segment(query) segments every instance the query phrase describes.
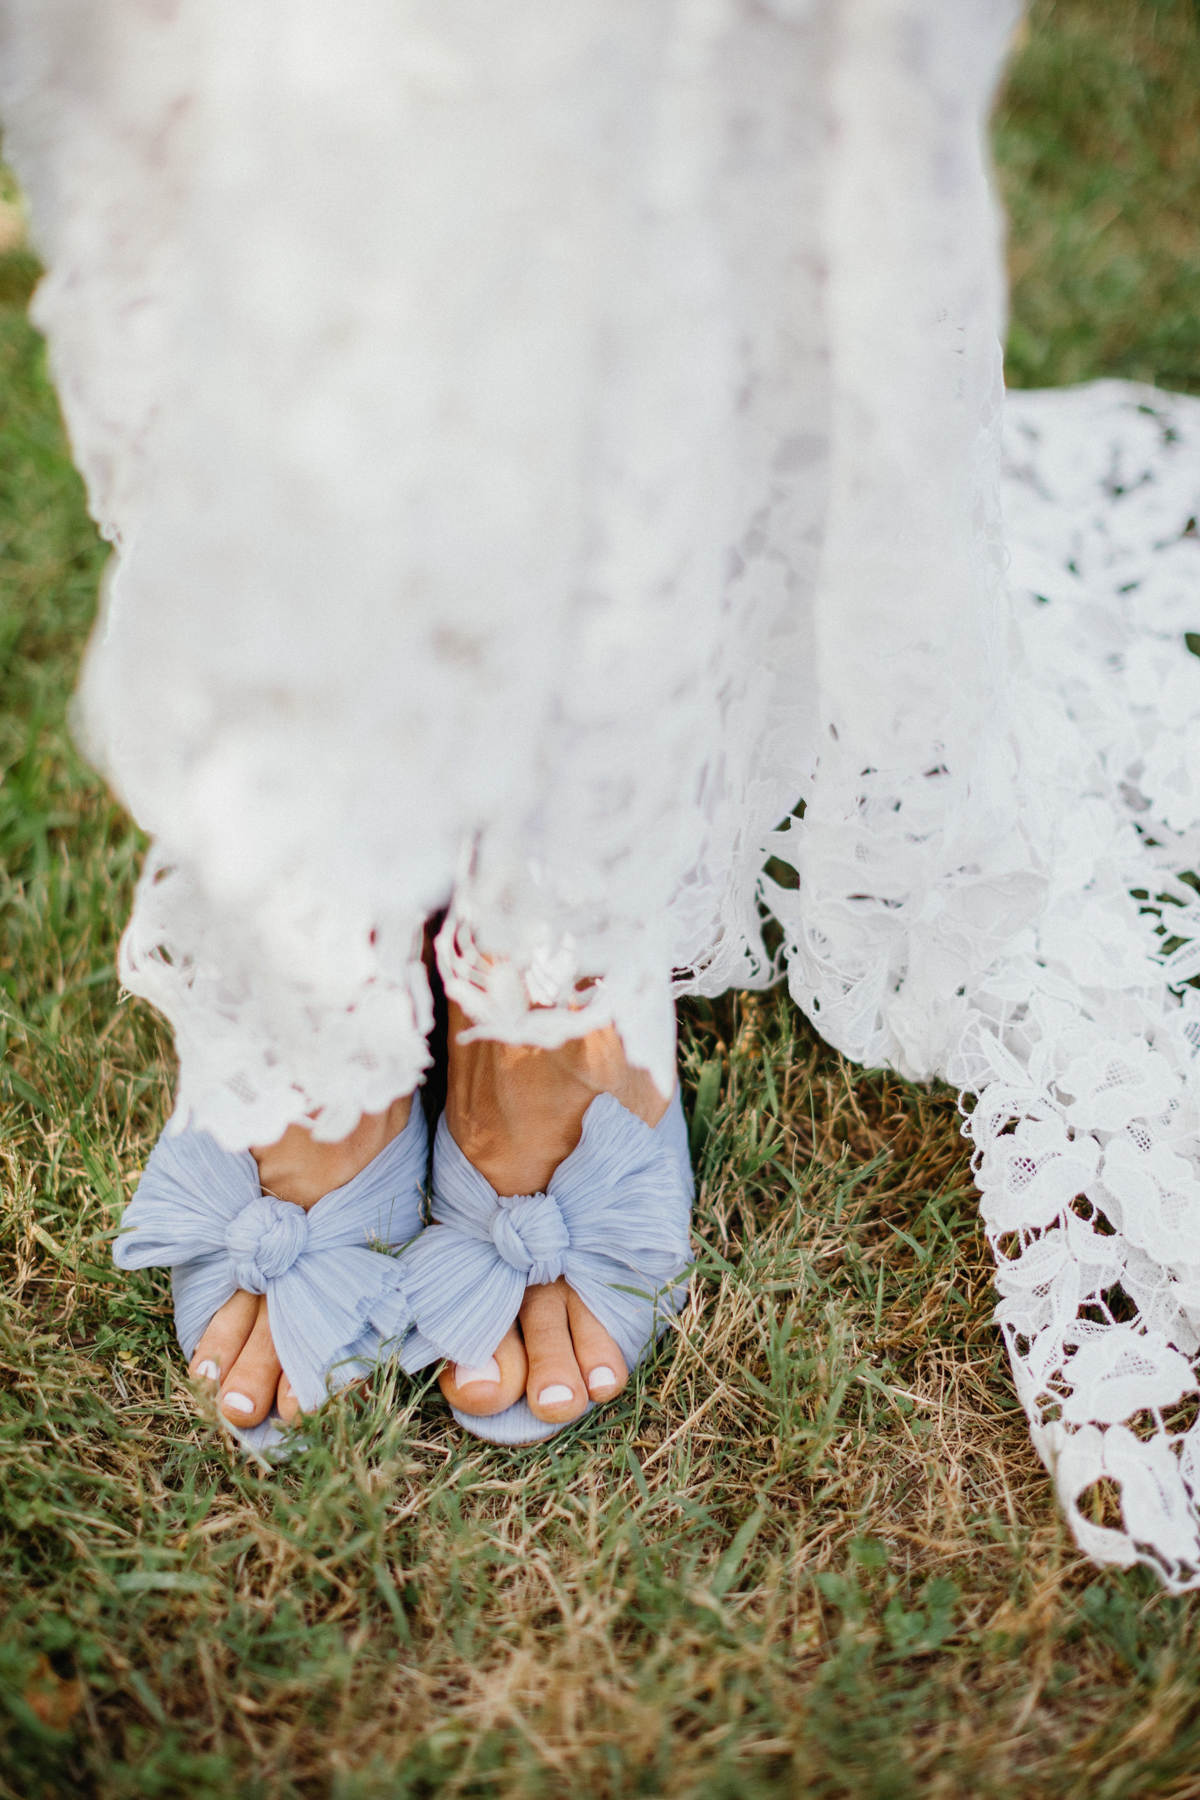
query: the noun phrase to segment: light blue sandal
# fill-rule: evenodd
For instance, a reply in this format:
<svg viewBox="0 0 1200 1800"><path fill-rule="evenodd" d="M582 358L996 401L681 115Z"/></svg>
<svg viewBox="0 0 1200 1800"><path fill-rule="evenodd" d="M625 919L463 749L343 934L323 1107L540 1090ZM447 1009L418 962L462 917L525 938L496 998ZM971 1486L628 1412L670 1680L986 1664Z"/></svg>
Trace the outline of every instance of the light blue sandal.
<svg viewBox="0 0 1200 1800"><path fill-rule="evenodd" d="M396 1348L412 1324L399 1258L378 1252L406 1244L420 1233L429 1138L420 1098L415 1096L407 1125L359 1174L308 1209L261 1195L258 1167L250 1154L225 1151L206 1131L164 1132L151 1155L113 1247L114 1260L122 1269L171 1266L177 1335L189 1363L213 1315L239 1289L266 1295L271 1332L280 1362L304 1411L318 1407L332 1391L369 1374L384 1353ZM275 1448L284 1434L275 1409L257 1426L242 1429L221 1415L223 1425L249 1450L260 1455Z"/></svg>
<svg viewBox="0 0 1200 1800"><path fill-rule="evenodd" d="M487 1361L517 1317L527 1286L563 1278L617 1342L631 1371L687 1296L680 1278L690 1262L689 1227L694 1187L683 1112L678 1090L661 1122L652 1129L608 1094L594 1099L585 1115L580 1144L554 1171L545 1193L501 1198L453 1140L443 1114L434 1140L432 1213L434 1221L401 1257L415 1331L405 1343L399 1360L410 1372L440 1358L477 1367ZM538 1420L524 1398L499 1414L484 1418L452 1409L463 1429L491 1442L514 1445L538 1442L565 1428Z"/></svg>

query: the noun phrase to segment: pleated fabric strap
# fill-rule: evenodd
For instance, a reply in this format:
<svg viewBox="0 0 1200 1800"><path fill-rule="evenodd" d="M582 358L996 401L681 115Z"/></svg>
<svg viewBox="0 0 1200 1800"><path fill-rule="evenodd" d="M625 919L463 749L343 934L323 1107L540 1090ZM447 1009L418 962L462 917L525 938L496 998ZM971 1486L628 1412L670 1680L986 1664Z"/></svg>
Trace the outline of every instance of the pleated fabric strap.
<svg viewBox="0 0 1200 1800"><path fill-rule="evenodd" d="M402 1259L372 1249L401 1246L419 1234L428 1142L423 1107L415 1098L406 1128L348 1184L327 1194L309 1210L261 1194L257 1165L249 1154L227 1152L205 1131L163 1135L151 1155L114 1246L114 1259L124 1270L158 1265L172 1267L176 1329L188 1360L213 1315L239 1288L266 1295L275 1350L303 1408L311 1409L325 1400L331 1376L338 1386L373 1367L384 1347L402 1338L411 1325Z"/></svg>
<svg viewBox="0 0 1200 1800"><path fill-rule="evenodd" d="M555 1170L544 1193L502 1198L464 1156L442 1117L434 1141L432 1224L403 1256L407 1291L417 1329L400 1358L412 1370L441 1356L477 1366L491 1356L518 1313L526 1286L564 1278L619 1344L629 1367L633 1367L660 1315L677 1304L677 1281L689 1262L689 1230L693 1183L683 1114L678 1091L661 1123L652 1129L607 1094L594 1099L585 1115L580 1144Z"/></svg>

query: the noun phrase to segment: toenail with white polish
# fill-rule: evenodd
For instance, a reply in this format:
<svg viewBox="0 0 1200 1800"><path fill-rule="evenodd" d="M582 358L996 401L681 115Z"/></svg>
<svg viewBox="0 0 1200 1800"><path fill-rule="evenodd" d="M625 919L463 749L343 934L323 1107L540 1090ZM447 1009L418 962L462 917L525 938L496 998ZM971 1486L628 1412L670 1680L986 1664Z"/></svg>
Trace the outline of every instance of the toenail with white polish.
<svg viewBox="0 0 1200 1800"><path fill-rule="evenodd" d="M588 1381L589 1389L593 1390L600 1387L616 1386L617 1378L614 1370L608 1366L600 1365L591 1371Z"/></svg>
<svg viewBox="0 0 1200 1800"><path fill-rule="evenodd" d="M571 1401L574 1397L572 1389L568 1386L561 1384L555 1384L542 1389L538 1396L538 1403L546 1407L555 1406Z"/></svg>
<svg viewBox="0 0 1200 1800"><path fill-rule="evenodd" d="M455 1364L454 1377L455 1385L459 1388L478 1383L497 1384L501 1381L501 1372L497 1360L493 1357L478 1368L462 1364Z"/></svg>
<svg viewBox="0 0 1200 1800"><path fill-rule="evenodd" d="M198 1364L195 1372L197 1377L209 1380L218 1380L220 1372L218 1365L210 1359L205 1359Z"/></svg>
<svg viewBox="0 0 1200 1800"><path fill-rule="evenodd" d="M255 1410L253 1401L246 1396L238 1392L228 1392L223 1397L223 1404L225 1408L240 1413L249 1414Z"/></svg>

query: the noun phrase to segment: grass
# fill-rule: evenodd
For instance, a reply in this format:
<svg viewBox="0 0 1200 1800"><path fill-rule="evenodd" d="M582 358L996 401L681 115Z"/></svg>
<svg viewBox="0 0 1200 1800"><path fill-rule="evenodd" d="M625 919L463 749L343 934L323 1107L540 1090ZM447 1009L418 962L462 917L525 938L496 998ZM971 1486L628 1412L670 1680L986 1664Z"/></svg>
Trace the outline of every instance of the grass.
<svg viewBox="0 0 1200 1800"><path fill-rule="evenodd" d="M1012 314L1006 372L1012 386L1058 385L1107 375L1149 382L1180 391L1200 392L1200 58L1200 8L1195 0L1034 0L1027 40L1012 66L996 119L995 146L1001 190L1009 213Z"/></svg>
<svg viewBox="0 0 1200 1800"><path fill-rule="evenodd" d="M1200 1797L1200 1602L1165 1597L1145 1573L1097 1572L1074 1551L1032 1450L990 1318L994 1295L954 1096L849 1067L815 1038L781 995L689 1008L684 1072L701 1170L695 1297L680 1329L621 1401L543 1448L500 1454L461 1438L430 1391L383 1371L365 1398L331 1405L311 1428L309 1453L272 1476L228 1454L203 1405L182 1382L161 1275L116 1276L106 1241L169 1102L170 1043L153 1014L117 999L113 955L141 849L136 833L71 748L64 715L102 564L23 305L37 268L19 245L0 257L0 662L0 1024L3 1034L0 1358L0 1796L381 1800L463 1795L906 1800L910 1796L1046 1796L1099 1800ZM1196 386L1196 229L1181 201L1194 160L1200 29L1191 8L1139 0L1040 4L997 117L1002 173L1016 227L1012 374L1029 382L1129 373Z"/></svg>

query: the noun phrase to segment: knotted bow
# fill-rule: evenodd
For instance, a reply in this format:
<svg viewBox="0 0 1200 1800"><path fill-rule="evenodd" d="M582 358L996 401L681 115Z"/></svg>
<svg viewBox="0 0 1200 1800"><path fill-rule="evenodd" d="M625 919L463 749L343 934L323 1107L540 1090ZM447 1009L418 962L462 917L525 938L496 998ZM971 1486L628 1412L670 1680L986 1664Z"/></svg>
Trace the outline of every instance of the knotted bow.
<svg viewBox="0 0 1200 1800"><path fill-rule="evenodd" d="M417 1332L406 1345L401 1360L412 1371L441 1356L477 1367L490 1357L518 1314L526 1286L554 1281L561 1275L615 1339L631 1368L648 1339L663 1298L689 1262L689 1222L693 1187L683 1116L678 1095L658 1126L652 1129L606 1094L590 1103L578 1147L556 1169L544 1194L502 1198L466 1158L441 1118L435 1140L433 1176L433 1223L403 1255L405 1283Z"/></svg>
<svg viewBox="0 0 1200 1800"><path fill-rule="evenodd" d="M227 1226L224 1236L225 1246L233 1262L233 1272L238 1288L261 1294L266 1292L268 1283L286 1273L307 1249L309 1236L308 1215L298 1206L260 1195L246 1204Z"/></svg>
<svg viewBox="0 0 1200 1800"><path fill-rule="evenodd" d="M547 1193L527 1197L518 1197L498 1206L491 1222L491 1236L498 1254L510 1267L524 1274L528 1284L552 1283L564 1272L565 1260L571 1241L557 1201Z"/></svg>
<svg viewBox="0 0 1200 1800"><path fill-rule="evenodd" d="M426 1168L427 1136L422 1105L415 1100L405 1129L351 1182L325 1196L309 1210L261 1194L257 1165L249 1154L227 1152L206 1132L165 1133L153 1150L114 1247L114 1259L121 1268L172 1266L177 1334L188 1360L213 1315L239 1288L266 1295L275 1350L303 1408L312 1409L327 1396L329 1374L336 1369L339 1384L373 1368L384 1345L405 1335L411 1323L401 1260L372 1251L370 1244L402 1245L421 1231L421 1186Z"/></svg>

